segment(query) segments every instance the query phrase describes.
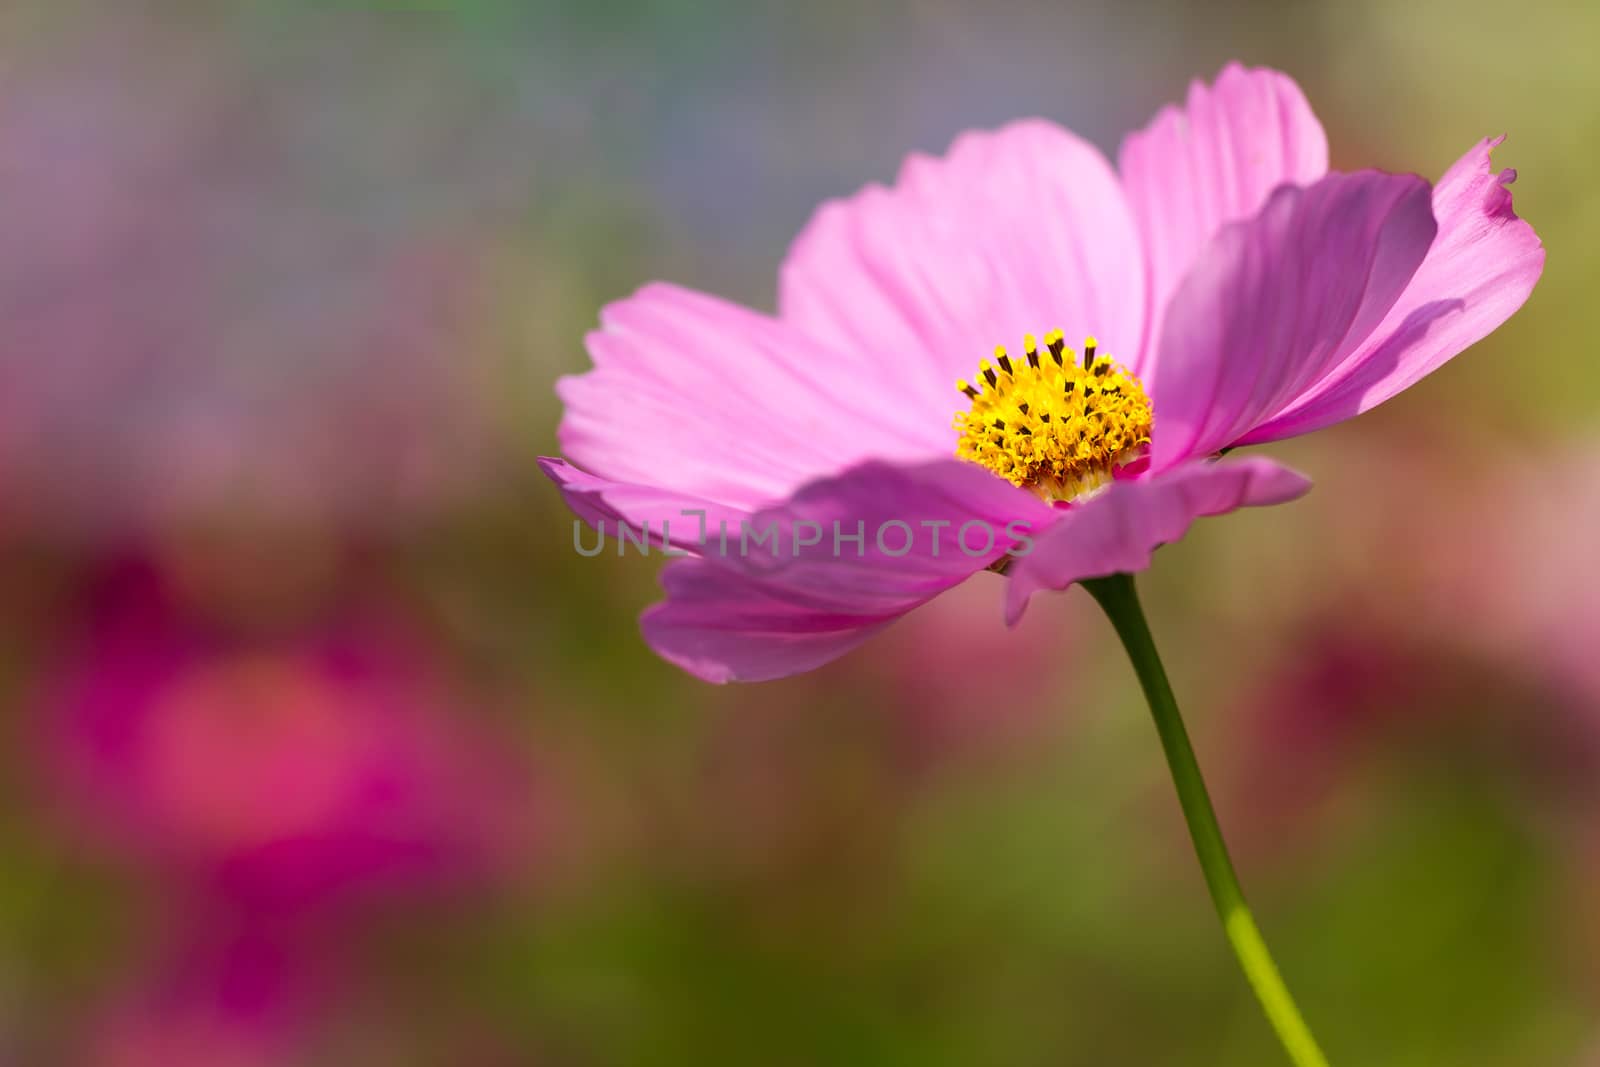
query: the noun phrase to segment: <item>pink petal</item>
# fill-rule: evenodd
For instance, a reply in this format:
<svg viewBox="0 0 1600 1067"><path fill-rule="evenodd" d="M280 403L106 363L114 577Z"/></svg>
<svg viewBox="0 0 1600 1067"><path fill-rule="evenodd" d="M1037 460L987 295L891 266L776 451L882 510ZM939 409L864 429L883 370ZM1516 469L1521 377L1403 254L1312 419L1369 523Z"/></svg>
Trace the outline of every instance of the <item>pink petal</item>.
<svg viewBox="0 0 1600 1067"><path fill-rule="evenodd" d="M1328 165L1327 137L1298 86L1283 73L1231 64L1220 73L1213 87L1192 82L1185 109L1167 106L1141 131L1124 140L1118 166L1142 236L1149 271L1148 286L1151 321L1147 332L1152 349L1159 336L1159 321L1168 300L1206 244L1224 224L1253 216L1280 183L1308 184L1324 176Z"/></svg>
<svg viewBox="0 0 1600 1067"><path fill-rule="evenodd" d="M954 381L974 376L978 362L1001 343L1016 350L1025 334L1063 328L1071 342L1093 333L1110 353L1129 359L1141 347L1144 312L1143 265L1134 225L1117 179L1098 149L1044 120L1026 120L995 131L963 134L944 158L908 158L893 189L870 185L854 197L822 206L796 241L780 275L781 318L834 346L891 369L901 393L900 400L945 423L960 404Z"/></svg>
<svg viewBox="0 0 1600 1067"><path fill-rule="evenodd" d="M865 357L833 351L775 319L702 294L658 283L603 309L602 328L586 338L596 369L557 383L566 410L559 432L563 452L579 465L613 482L648 485L744 509L783 498L803 482L868 458L907 459L947 455L951 449L948 410L935 420L912 417L901 404L884 403L882 392L861 387L856 374Z"/></svg>
<svg viewBox="0 0 1600 1067"><path fill-rule="evenodd" d="M874 462L804 488L790 501L751 518L751 530L775 532L777 552L749 543L741 555L738 531L731 531L727 552L710 545L701 558L676 562L662 573L667 600L648 609L641 620L646 639L659 654L699 677L713 682L766 680L808 670L843 654L895 619L1001 558L1017 543L1016 537L1044 529L1059 516L1032 496L972 464L950 459L905 468ZM835 529L846 537L862 531L863 545L834 539ZM795 542L815 535L821 543L794 549Z"/></svg>
<svg viewBox="0 0 1600 1067"><path fill-rule="evenodd" d="M1243 507L1283 503L1305 494L1312 484L1304 476L1263 457L1223 461L1195 460L1148 478L1114 482L1101 493L1065 511L1059 520L1037 539L1032 551L1012 564L1006 602L1006 621L1014 625L1021 617L1033 593L1045 589L1062 589L1084 579L1147 569L1157 546L1180 539L1196 518L1225 513Z"/></svg>
<svg viewBox="0 0 1600 1067"><path fill-rule="evenodd" d="M846 613L832 614L788 602L781 592L773 592L735 572L696 559L672 562L663 570L661 580L668 599L646 610L640 622L646 640L660 656L703 681L721 684L733 681L765 681L813 670L854 649L897 618L898 614L869 618Z"/></svg>
<svg viewBox="0 0 1600 1067"><path fill-rule="evenodd" d="M1510 169L1497 173L1491 170L1490 151L1503 139L1487 139L1471 148L1442 178L1433 193L1433 211L1440 227L1436 241L1408 286L1374 334L1314 390L1290 410L1248 434L1244 442L1266 441L1306 433L1364 412L1404 390L1498 327L1525 302L1543 271L1544 249L1534 229L1515 214L1509 187L1516 174Z"/></svg>
<svg viewBox="0 0 1600 1067"><path fill-rule="evenodd" d="M699 552L706 530L714 530L724 523L736 528L750 513L709 500L655 486L616 482L587 473L556 457L539 457L539 467L559 487L567 504L581 521L616 540L625 526L631 538L624 550L637 551L632 546L640 543L653 550L673 549L682 552ZM593 540L585 538L581 543L587 547Z"/></svg>
<svg viewBox="0 0 1600 1067"><path fill-rule="evenodd" d="M1152 440L1152 468L1159 470L1190 457L1211 454L1282 412L1360 345L1391 309L1422 261L1435 235L1428 184L1418 177L1369 172L1329 176L1309 187L1281 186L1255 218L1225 227L1207 248L1170 302L1160 343L1157 373L1149 385L1155 418Z"/></svg>

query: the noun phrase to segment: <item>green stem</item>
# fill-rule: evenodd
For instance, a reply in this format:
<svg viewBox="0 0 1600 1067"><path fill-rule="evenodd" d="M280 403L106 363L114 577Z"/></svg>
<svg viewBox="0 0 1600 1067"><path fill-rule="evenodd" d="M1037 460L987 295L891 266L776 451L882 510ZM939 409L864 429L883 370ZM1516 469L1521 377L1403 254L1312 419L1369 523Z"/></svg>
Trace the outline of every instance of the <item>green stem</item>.
<svg viewBox="0 0 1600 1067"><path fill-rule="evenodd" d="M1269 953L1244 898L1177 705L1142 610L1131 574L1119 574L1083 583L1105 611L1125 647L1151 709L1199 862L1223 927L1246 976L1292 1063L1299 1067L1327 1067L1327 1062L1297 1009Z"/></svg>

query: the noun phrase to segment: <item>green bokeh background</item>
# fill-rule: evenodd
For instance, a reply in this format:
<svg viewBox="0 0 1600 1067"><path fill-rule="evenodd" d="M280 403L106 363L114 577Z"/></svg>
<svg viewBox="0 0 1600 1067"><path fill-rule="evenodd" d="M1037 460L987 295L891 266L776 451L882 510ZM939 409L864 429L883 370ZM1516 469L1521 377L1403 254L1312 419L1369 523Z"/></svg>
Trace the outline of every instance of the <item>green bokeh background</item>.
<svg viewBox="0 0 1600 1067"><path fill-rule="evenodd" d="M284 139L312 176L276 208L310 246L316 230L297 198L372 220L379 233L423 228L467 250L464 324L436 358L470 381L489 455L466 491L363 529L364 566L435 633L482 713L540 766L552 829L516 883L466 901L381 915L362 941L357 995L345 999L285 1063L558 1065L1268 1065L1282 1061L1216 927L1137 688L1106 624L1079 590L1037 606L1015 633L1000 625L1000 578L990 576L815 676L750 688L706 687L658 660L642 645L634 618L654 598L657 560L574 555L572 525L533 459L556 451L556 377L588 366L581 339L602 306L652 278L708 290L769 309L785 245L820 200L890 177L910 150L939 151L960 131L1037 113L1069 125L1113 153L1119 137L1230 59L1276 66L1301 82L1331 136L1334 165L1440 174L1479 137L1508 132L1496 162L1517 168L1516 205L1549 250L1544 281L1508 326L1379 412L1273 451L1319 487L1292 506L1201 522L1140 583L1257 917L1333 1063L1366 1067L1578 1067L1600 1055L1600 689L1579 656L1551 657L1549 634L1580 650L1600 639L1600 578L1591 557L1600 512L1600 200L1592 193L1595 137L1600 134L1600 7L1524 4L499 3L498 0L293 0L108 6L28 0L0 12L0 117L13 86L94 69L112 54L118 79L250 87L248 98L321 135ZM0 1061L79 1063L76 1040L92 1005L153 941L162 889L64 830L35 785L27 693L100 551L98 529L30 520L27 497L11 504L0 562L0 658L12 727L0 780ZM271 559L291 529L298 553L348 541L343 520L238 519L222 501L163 530L227 529L223 556ZM1 254L24 274L33 250L8 239ZM337 313L333 285L302 314Z"/></svg>

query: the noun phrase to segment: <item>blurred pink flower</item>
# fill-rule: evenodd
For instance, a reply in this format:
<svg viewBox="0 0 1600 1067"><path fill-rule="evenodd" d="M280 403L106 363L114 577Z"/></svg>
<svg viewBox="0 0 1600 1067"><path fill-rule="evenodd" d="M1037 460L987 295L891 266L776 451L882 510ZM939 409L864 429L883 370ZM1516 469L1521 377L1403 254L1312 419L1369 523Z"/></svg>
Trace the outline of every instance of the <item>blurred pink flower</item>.
<svg viewBox="0 0 1600 1067"><path fill-rule="evenodd" d="M1339 822L1357 814L1379 818L1361 803L1379 769L1397 757L1413 767L1444 754L1455 766L1472 765L1476 779L1499 781L1519 797L1518 814L1536 819L1542 828L1568 826L1576 812L1587 825L1595 795L1593 784L1600 762L1600 722L1544 676L1503 659L1481 657L1450 636L1383 623L1336 601L1319 606L1320 616L1305 620L1282 651L1262 664L1257 680L1226 700L1237 713L1227 727L1225 786L1240 847L1246 853L1296 851L1314 847L1319 823Z"/></svg>
<svg viewBox="0 0 1600 1067"><path fill-rule="evenodd" d="M1498 326L1524 302L1542 272L1543 246L1512 209L1509 172L1490 168L1491 138L1475 145L1433 186L1412 175L1328 173L1326 137L1297 86L1282 74L1231 66L1123 143L1119 176L1093 146L1039 119L960 137L943 159L911 157L893 190L875 186L819 210L783 264L778 318L660 283L606 308L588 344L596 369L561 382L563 459L540 461L582 520L648 530L694 556L665 568L666 601L645 612L645 637L662 656L709 681L770 679L811 669L853 648L904 614L987 567L1007 567L1006 618L1016 622L1034 592L1148 565L1155 547L1179 538L1197 517L1295 499L1310 483L1269 459L1217 460L1229 448L1304 434L1368 410L1404 389ZM993 344L1059 324L1105 338L1118 363L1087 338L1081 368L1059 329L979 364ZM778 553L716 548L716 529L776 529ZM972 408L952 419L957 378ZM864 532L864 543L841 550L839 532ZM713 536L703 540L691 511L705 515ZM978 550L954 538L976 525ZM928 526L947 527L942 554Z"/></svg>
<svg viewBox="0 0 1600 1067"><path fill-rule="evenodd" d="M115 567L90 593L81 633L69 641L41 695L38 712L48 745L47 774L84 826L186 883L242 905L297 911L326 904L465 888L511 872L540 840L543 828L539 789L519 759L453 691L431 652L399 618L356 606L314 623L252 631L184 610L157 571L140 563Z"/></svg>
<svg viewBox="0 0 1600 1067"><path fill-rule="evenodd" d="M1233 807L1242 814L1231 822L1242 850L1277 849L1307 839L1308 811L1320 807L1345 779L1374 742L1410 730L1438 725L1447 712L1438 703L1450 675L1448 664L1419 645L1415 634L1376 629L1358 610L1326 611L1328 618L1303 621L1281 654L1260 665L1257 675L1241 693L1227 693L1225 700L1236 712L1226 749L1231 762L1226 787L1238 797Z"/></svg>

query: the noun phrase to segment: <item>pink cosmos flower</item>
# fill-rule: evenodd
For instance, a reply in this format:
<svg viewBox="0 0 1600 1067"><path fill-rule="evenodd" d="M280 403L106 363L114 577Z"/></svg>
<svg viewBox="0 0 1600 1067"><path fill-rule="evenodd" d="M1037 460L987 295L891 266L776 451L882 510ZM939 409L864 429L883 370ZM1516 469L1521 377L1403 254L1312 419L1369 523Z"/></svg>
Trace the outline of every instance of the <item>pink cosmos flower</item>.
<svg viewBox="0 0 1600 1067"><path fill-rule="evenodd" d="M1298 626L1287 648L1263 664L1256 679L1225 702L1241 711L1229 731L1229 765L1223 781L1233 796L1232 842L1248 853L1271 855L1304 850L1363 806L1349 801L1370 792L1375 768L1393 759L1425 760L1445 751L1453 761L1478 759L1477 773L1513 782L1530 815L1546 816L1588 803L1600 761L1600 748L1589 712L1551 682L1464 647L1451 637L1371 619L1336 599Z"/></svg>
<svg viewBox="0 0 1600 1067"><path fill-rule="evenodd" d="M822 207L794 244L782 268L776 317L661 283L606 308L587 345L596 368L561 382L563 459L540 461L582 520L630 530L689 555L664 569L666 600L643 615L645 637L662 656L709 681L762 680L804 671L841 655L915 607L988 567L1007 572L1006 619L1018 620L1033 592L1148 566L1155 547L1179 538L1197 517L1292 500L1309 489L1306 478L1264 457L1219 459L1230 448L1312 432L1386 401L1498 326L1526 300L1543 268L1542 244L1512 209L1512 172L1491 169L1492 138L1476 143L1434 186L1414 175L1328 172L1326 137L1298 87L1284 74L1233 65L1123 142L1116 171L1091 144L1042 119L960 136L943 158L910 157L896 182ZM1085 336L1082 362L1067 340Z"/></svg>
<svg viewBox="0 0 1600 1067"><path fill-rule="evenodd" d="M484 889L518 875L544 841L543 816L527 814L532 775L495 732L475 723L435 652L402 617L358 603L270 633L232 627L184 604L165 575L140 561L114 567L92 587L76 636L67 642L37 695L42 782L83 830L189 891L245 913L310 918L384 902L430 900Z"/></svg>

